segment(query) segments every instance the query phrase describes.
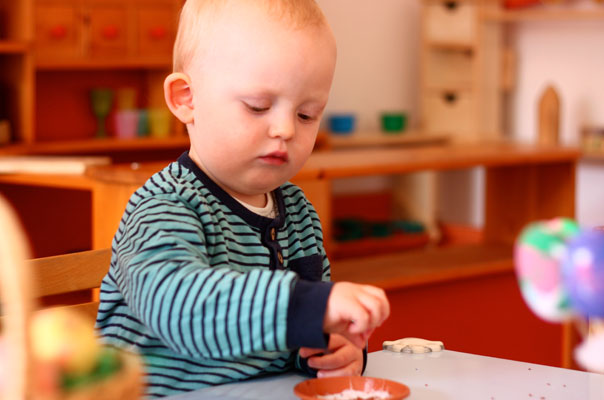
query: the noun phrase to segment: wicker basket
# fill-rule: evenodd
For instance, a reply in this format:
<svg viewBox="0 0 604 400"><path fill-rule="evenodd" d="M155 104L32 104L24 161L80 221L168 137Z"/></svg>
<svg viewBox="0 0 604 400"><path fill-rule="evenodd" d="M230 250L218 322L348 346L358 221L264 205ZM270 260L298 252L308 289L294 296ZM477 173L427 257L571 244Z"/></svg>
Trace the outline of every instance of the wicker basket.
<svg viewBox="0 0 604 400"><path fill-rule="evenodd" d="M54 385L41 383L49 380L40 373L44 370L33 360L29 341L31 320L35 313L36 303L36 290L28 264L24 262L30 256L26 238L15 214L6 200L0 196L0 226L3 232L0 241L0 291L3 313L3 338L6 356L2 362L7 364L4 388L0 388L0 400L7 400L131 400L140 398L142 394L142 369L140 359L136 354L123 352L119 354L121 365L121 369L105 379L65 392L48 389Z"/></svg>

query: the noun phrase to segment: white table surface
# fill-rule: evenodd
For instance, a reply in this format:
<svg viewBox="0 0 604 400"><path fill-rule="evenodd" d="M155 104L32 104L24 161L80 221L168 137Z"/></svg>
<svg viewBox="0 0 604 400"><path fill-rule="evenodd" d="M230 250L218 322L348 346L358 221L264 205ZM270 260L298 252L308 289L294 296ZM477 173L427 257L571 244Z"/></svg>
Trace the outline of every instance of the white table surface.
<svg viewBox="0 0 604 400"><path fill-rule="evenodd" d="M367 369L364 375L390 379L406 384L411 390L410 400L440 400L444 399L483 400L560 400L604 400L604 375L481 356L445 350L437 353L419 354L408 354L380 351L369 354ZM281 375L203 389L182 395L170 397L171 400L265 399L294 400L293 387L299 382L309 378L295 373L288 373Z"/></svg>

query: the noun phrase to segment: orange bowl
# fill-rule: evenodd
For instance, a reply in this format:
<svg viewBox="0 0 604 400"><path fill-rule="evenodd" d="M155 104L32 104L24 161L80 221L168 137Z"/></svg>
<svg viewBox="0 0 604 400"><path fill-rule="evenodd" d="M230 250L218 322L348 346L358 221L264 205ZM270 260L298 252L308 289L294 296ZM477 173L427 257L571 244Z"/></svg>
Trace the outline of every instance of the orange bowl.
<svg viewBox="0 0 604 400"><path fill-rule="evenodd" d="M389 397L375 397L375 399L396 400L405 398L410 394L410 390L406 385L390 380L378 378L355 376L349 376L347 377L341 377L319 378L311 379L301 382L294 387L294 394L302 400L321 400L325 397L318 396L327 396L339 394L348 389L365 392L378 391L384 391L388 393ZM357 399L358 397L352 395L351 399Z"/></svg>

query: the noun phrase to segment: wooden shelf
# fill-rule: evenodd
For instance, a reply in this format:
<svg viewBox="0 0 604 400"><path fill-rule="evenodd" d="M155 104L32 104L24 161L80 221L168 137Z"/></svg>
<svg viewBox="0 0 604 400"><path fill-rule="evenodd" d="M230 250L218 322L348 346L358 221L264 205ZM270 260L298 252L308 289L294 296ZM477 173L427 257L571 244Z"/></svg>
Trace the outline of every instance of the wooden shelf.
<svg viewBox="0 0 604 400"><path fill-rule="evenodd" d="M484 17L486 21L503 22L541 21L595 21L604 20L604 7L595 7L591 9L574 9L567 7L557 7L555 8L541 8L513 11L506 10L498 11L485 11Z"/></svg>
<svg viewBox="0 0 604 400"><path fill-rule="evenodd" d="M346 258L371 256L375 254L382 254L399 252L405 249L415 249L422 248L429 244L431 238L425 233L396 233L383 238L371 237L345 241L335 241L332 243L331 250L329 255L331 260L346 259Z"/></svg>
<svg viewBox="0 0 604 400"><path fill-rule="evenodd" d="M57 174L41 174L19 173L17 174L0 174L0 184L8 184L24 186L31 186L62 189L73 190L92 190L94 186L95 182L93 179L83 175Z"/></svg>
<svg viewBox="0 0 604 400"><path fill-rule="evenodd" d="M604 162L604 152L583 151L582 156L582 160L587 161L593 161Z"/></svg>
<svg viewBox="0 0 604 400"><path fill-rule="evenodd" d="M430 93L435 94L433 93L439 94L449 92L472 92L474 89L471 83L466 84L462 83L457 84L445 85L433 85L429 84L425 86L426 90Z"/></svg>
<svg viewBox="0 0 604 400"><path fill-rule="evenodd" d="M464 43L456 42L440 41L432 40L427 43L428 46L432 48L441 50L458 51L466 52L471 53L474 51L474 45L471 43Z"/></svg>
<svg viewBox="0 0 604 400"><path fill-rule="evenodd" d="M62 60L50 60L38 61L36 64L36 69L44 71L49 71L72 70L76 69L81 70L109 70L114 69L118 70L129 69L161 69L172 69L171 61L164 58L159 59L121 60L110 59L106 60L92 60L88 59L68 61Z"/></svg>
<svg viewBox="0 0 604 400"><path fill-rule="evenodd" d="M327 141L330 146L335 149L345 148L383 146L406 145L414 145L445 144L449 139L448 134L431 134L416 132L411 132L403 131L398 133L372 132L360 132L349 135L341 135L329 134Z"/></svg>
<svg viewBox="0 0 604 400"><path fill-rule="evenodd" d="M332 261L332 277L334 281L347 281L375 285L385 289L398 289L407 287L463 279L471 277L503 273L513 271L513 249L512 245L488 244L475 245L425 248L421 250Z"/></svg>
<svg viewBox="0 0 604 400"><path fill-rule="evenodd" d="M487 167L496 166L537 165L541 164L573 162L579 158L580 154L578 148L553 146L545 146L500 142L475 142L477 143L453 144L436 146L373 148L364 149L356 148L337 151L318 151L313 153L306 162L305 168L315 168L321 170L322 177L330 179L378 175L397 174L430 170L434 171L471 168L480 166Z"/></svg>
<svg viewBox="0 0 604 400"><path fill-rule="evenodd" d="M189 140L187 136L179 136L162 139L154 138L120 139L114 138L51 142L45 142L28 145L11 145L0 148L0 155L7 154L70 154L93 153L101 153L111 151L121 151L154 150L184 148L189 147Z"/></svg>
<svg viewBox="0 0 604 400"><path fill-rule="evenodd" d="M28 43L21 41L4 40L0 40L0 54L25 54L31 46Z"/></svg>

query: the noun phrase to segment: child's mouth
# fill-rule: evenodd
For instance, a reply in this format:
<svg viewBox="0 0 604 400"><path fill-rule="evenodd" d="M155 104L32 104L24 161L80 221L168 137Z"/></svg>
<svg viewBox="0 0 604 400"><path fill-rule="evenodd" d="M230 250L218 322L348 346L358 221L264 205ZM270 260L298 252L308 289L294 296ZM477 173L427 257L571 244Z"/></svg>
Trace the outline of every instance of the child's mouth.
<svg viewBox="0 0 604 400"><path fill-rule="evenodd" d="M260 157L260 159L269 164L274 165L281 165L287 162L288 160L288 154L285 152L273 152L266 155Z"/></svg>

